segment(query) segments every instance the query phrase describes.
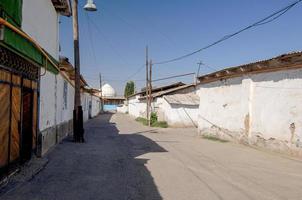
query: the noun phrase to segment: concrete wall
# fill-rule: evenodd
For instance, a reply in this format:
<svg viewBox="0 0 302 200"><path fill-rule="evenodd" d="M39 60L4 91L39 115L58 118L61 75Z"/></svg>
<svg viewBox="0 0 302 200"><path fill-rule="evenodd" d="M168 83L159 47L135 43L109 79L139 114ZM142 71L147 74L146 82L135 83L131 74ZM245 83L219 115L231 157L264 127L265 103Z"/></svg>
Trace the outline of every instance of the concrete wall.
<svg viewBox="0 0 302 200"><path fill-rule="evenodd" d="M302 127L302 87L300 87L302 80L302 69L291 70L249 75L237 78L233 78L200 85L199 93L200 99L199 118L198 123L199 131L203 134L214 134L220 137L237 140L246 143L269 148L274 150L281 151L301 147Z"/></svg>
<svg viewBox="0 0 302 200"><path fill-rule="evenodd" d="M68 135L72 134L73 130L73 120L74 98L74 87L66 80L65 80L61 74L55 75L49 72L47 72L45 76L41 81L40 90L40 119L39 123L41 146L41 155L45 154L49 149L59 142ZM99 98L88 93L81 93L82 102L83 110L83 119L85 123L89 118L89 102L91 102L91 117L97 116L100 112L100 100ZM67 84L67 107L65 107L64 102L64 82L68 83Z"/></svg>
<svg viewBox="0 0 302 200"><path fill-rule="evenodd" d="M100 98L93 95L91 95L91 117L95 117L96 116L100 113L101 109L101 103Z"/></svg>
<svg viewBox="0 0 302 200"><path fill-rule="evenodd" d="M159 108L158 111L158 117L159 121L165 121L168 123L169 127L197 127L199 106L176 104L170 104L163 98L162 97L160 103L158 103Z"/></svg>
<svg viewBox="0 0 302 200"><path fill-rule="evenodd" d="M129 115L130 115L136 118L139 117L144 117L145 119L146 115L146 105L145 101L140 101L139 99L139 95L129 98L128 103L128 109Z"/></svg>
<svg viewBox="0 0 302 200"><path fill-rule="evenodd" d="M54 7L51 0L23 0L23 13L22 29L41 45L47 52L51 54L54 58L59 59L59 16Z"/></svg>
<svg viewBox="0 0 302 200"><path fill-rule="evenodd" d="M61 74L55 75L49 72L48 72L43 76L41 77L40 84L40 104L39 127L40 133L41 153L42 155L46 153L49 149L68 135L72 133L72 124L74 101L74 89L72 85L68 81L67 98L67 107L64 106L64 99L63 95L64 87L64 79Z"/></svg>
<svg viewBox="0 0 302 200"><path fill-rule="evenodd" d="M129 113L128 108L128 101L124 101L124 104L117 107L117 112L122 113Z"/></svg>

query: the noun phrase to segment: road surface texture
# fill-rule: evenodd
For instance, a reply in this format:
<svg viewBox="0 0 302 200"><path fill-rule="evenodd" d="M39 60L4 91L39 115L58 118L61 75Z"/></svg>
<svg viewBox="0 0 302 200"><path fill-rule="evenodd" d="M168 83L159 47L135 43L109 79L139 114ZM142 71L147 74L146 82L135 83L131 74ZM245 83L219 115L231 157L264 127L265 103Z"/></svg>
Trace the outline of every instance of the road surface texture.
<svg viewBox="0 0 302 200"><path fill-rule="evenodd" d="M136 122L127 115L119 114L105 114L89 121L86 125L86 144L76 144L66 140L53 149L47 156L49 162L45 169L28 182L18 186L0 197L1 200L9 199L14 200L22 199L27 200L54 200L59 199L70 200L87 199L124 200L135 199L142 200L146 199L155 200L159 199L180 200L216 200L225 199L236 200L253 199L257 200L261 199L302 199L302 162L270 153L264 152L247 147L231 143L222 143L196 137L196 129L160 129L145 127Z"/></svg>

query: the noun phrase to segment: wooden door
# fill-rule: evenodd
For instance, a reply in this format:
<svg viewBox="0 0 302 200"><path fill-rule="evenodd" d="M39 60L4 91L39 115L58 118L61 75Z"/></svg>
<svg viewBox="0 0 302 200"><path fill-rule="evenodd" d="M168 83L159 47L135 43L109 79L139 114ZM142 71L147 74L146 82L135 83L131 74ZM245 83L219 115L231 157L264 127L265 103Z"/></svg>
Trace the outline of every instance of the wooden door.
<svg viewBox="0 0 302 200"><path fill-rule="evenodd" d="M33 92L31 89L27 88L23 88L22 93L22 127L21 146L21 161L24 162L30 159L31 157L33 143L32 139L33 137L33 133L32 129L33 125Z"/></svg>

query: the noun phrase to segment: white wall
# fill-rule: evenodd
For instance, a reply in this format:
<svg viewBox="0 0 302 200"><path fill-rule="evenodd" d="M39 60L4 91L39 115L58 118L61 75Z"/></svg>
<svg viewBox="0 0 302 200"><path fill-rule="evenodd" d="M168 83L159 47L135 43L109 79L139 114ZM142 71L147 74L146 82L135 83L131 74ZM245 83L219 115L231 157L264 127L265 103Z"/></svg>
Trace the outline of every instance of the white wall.
<svg viewBox="0 0 302 200"><path fill-rule="evenodd" d="M145 101L140 101L139 99L139 95L136 95L136 96L129 98L128 105L128 109L129 115L130 115L136 118L139 117L146 117L146 105Z"/></svg>
<svg viewBox="0 0 302 200"><path fill-rule="evenodd" d="M198 93L200 97L200 104L198 125L200 131L204 133L214 128L213 125L218 127L226 133L237 138L245 138L252 142L259 138L272 141L275 139L286 142L295 143L302 138L302 86L302 68L295 70L291 70L257 74L224 80L201 85Z"/></svg>
<svg viewBox="0 0 302 200"><path fill-rule="evenodd" d="M93 117L97 116L100 112L101 108L101 105L100 98L93 95L91 95L92 107L91 116Z"/></svg>
<svg viewBox="0 0 302 200"><path fill-rule="evenodd" d="M47 52L51 54L54 58L59 59L59 16L54 7L51 0L23 0L23 14L22 29L41 45Z"/></svg>
<svg viewBox="0 0 302 200"><path fill-rule="evenodd" d="M198 115L199 107L198 105L194 106L178 104L170 104L163 98L161 98L160 104L158 104L159 108L158 113L159 119L161 121L165 121L168 123L169 127L193 127L197 126L198 120Z"/></svg>
<svg viewBox="0 0 302 200"><path fill-rule="evenodd" d="M292 136L290 126L293 122L295 126L293 141L294 142L302 137L302 83L302 69L297 70L293 70L255 75L251 76L253 83L253 94L251 97L252 111L251 132L262 134L265 139L274 138L290 141Z"/></svg>
<svg viewBox="0 0 302 200"><path fill-rule="evenodd" d="M57 124L63 123L73 119L74 99L74 87L59 74L58 76L57 74L57 113L56 111L57 117ZM67 90L67 107L65 107L64 102L64 82L67 82L68 85Z"/></svg>
<svg viewBox="0 0 302 200"><path fill-rule="evenodd" d="M54 126L56 123L56 75L50 72L45 72L47 73L43 76L39 78L41 78L40 83L40 110L39 127L41 131L47 128Z"/></svg>
<svg viewBox="0 0 302 200"><path fill-rule="evenodd" d="M81 93L81 102L83 113L83 121L86 122L89 118L89 114L88 116L89 107L90 95L87 93Z"/></svg>
<svg viewBox="0 0 302 200"><path fill-rule="evenodd" d="M246 79L246 77L240 77L238 78L230 79L222 81L209 83L209 84L202 84L199 92L200 96L199 118L198 125L200 129L212 128L213 125L219 127L236 132L240 132L244 130L245 126L244 124L245 116L249 114L248 100L249 96L249 79Z"/></svg>

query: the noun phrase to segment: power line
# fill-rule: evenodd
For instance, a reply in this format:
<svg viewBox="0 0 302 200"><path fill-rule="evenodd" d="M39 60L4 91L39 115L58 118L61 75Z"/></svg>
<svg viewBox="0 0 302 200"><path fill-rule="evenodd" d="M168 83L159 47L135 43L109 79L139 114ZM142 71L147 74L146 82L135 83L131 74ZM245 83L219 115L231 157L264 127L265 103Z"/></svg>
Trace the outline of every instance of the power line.
<svg viewBox="0 0 302 200"><path fill-rule="evenodd" d="M136 73L134 73L127 78L126 80L128 81L129 80L140 72L141 72L141 70L145 68L145 64L141 66L134 72Z"/></svg>
<svg viewBox="0 0 302 200"><path fill-rule="evenodd" d="M94 44L92 40L93 36L92 38L92 29L90 23L89 17L87 13L85 11L86 21L87 21L88 33L89 37L88 35L90 45L92 50L92 54L95 66L97 64L95 51Z"/></svg>
<svg viewBox="0 0 302 200"><path fill-rule="evenodd" d="M188 73L186 74L176 75L168 77L157 79L152 81L152 82L156 82L164 80L176 78L185 76L194 75L196 74L194 73Z"/></svg>
<svg viewBox="0 0 302 200"><path fill-rule="evenodd" d="M169 60L157 62L154 63L154 65L160 65L169 63L184 59L195 54L207 49L218 44L235 36L245 31L254 27L263 25L271 22L277 19L283 15L287 12L292 8L302 1L302 0L298 0L291 4L264 18L236 32L232 34L228 35L226 35L220 39L202 48L187 54Z"/></svg>
<svg viewBox="0 0 302 200"><path fill-rule="evenodd" d="M95 29L107 42L112 51L121 59L122 59L122 62L128 65L130 64L127 61L115 47L115 46L112 41L110 41L108 36L102 31L101 30L97 23L94 22L92 18L89 17L89 15L87 15L89 22L93 25Z"/></svg>

